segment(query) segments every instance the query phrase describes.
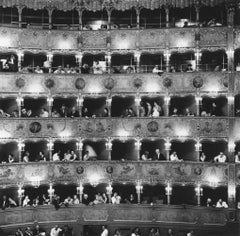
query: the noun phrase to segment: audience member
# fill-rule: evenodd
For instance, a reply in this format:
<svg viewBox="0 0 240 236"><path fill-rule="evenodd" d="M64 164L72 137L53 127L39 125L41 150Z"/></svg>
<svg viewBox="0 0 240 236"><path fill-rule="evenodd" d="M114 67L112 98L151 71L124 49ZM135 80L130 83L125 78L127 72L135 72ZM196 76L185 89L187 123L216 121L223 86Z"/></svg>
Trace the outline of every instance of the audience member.
<svg viewBox="0 0 240 236"><path fill-rule="evenodd" d="M106 226L102 226L102 231L101 236L108 236L109 234L109 232Z"/></svg>
<svg viewBox="0 0 240 236"><path fill-rule="evenodd" d="M137 202L137 201L133 194L129 194L131 195L129 197L125 199L125 202L128 204L136 204Z"/></svg>
<svg viewBox="0 0 240 236"><path fill-rule="evenodd" d="M228 206L226 202L221 199L220 198L216 204L216 208L228 208Z"/></svg>
<svg viewBox="0 0 240 236"><path fill-rule="evenodd" d="M65 72L62 68L62 66L58 66L56 70L55 69L54 74L65 74Z"/></svg>
<svg viewBox="0 0 240 236"><path fill-rule="evenodd" d="M43 70L39 67L41 66L36 66L36 69L33 71L38 74L42 74L43 72Z"/></svg>
<svg viewBox="0 0 240 236"><path fill-rule="evenodd" d="M62 229L57 225L55 225L54 228L52 228L50 232L50 236L60 236L60 232L62 232Z"/></svg>
<svg viewBox="0 0 240 236"><path fill-rule="evenodd" d="M215 156L214 158L214 162L218 162L223 163L227 161L227 159L226 155L223 154L223 152L220 152L219 155Z"/></svg>
<svg viewBox="0 0 240 236"><path fill-rule="evenodd" d="M78 199L77 195L74 195L73 198L73 202L72 200L73 205L77 205L80 204L80 200Z"/></svg>
<svg viewBox="0 0 240 236"><path fill-rule="evenodd" d="M73 118L78 117L80 116L79 112L74 105L69 113L69 117Z"/></svg>
<svg viewBox="0 0 240 236"><path fill-rule="evenodd" d="M90 204L90 200L89 199L88 194L83 194L83 196L82 203L86 205L89 205Z"/></svg>
<svg viewBox="0 0 240 236"><path fill-rule="evenodd" d="M26 195L23 200L22 206L24 207L29 206L30 206L30 200L28 195Z"/></svg>
<svg viewBox="0 0 240 236"><path fill-rule="evenodd" d="M54 153L52 157L52 160L55 161L60 161L60 155L61 151L57 151L59 152Z"/></svg>
<svg viewBox="0 0 240 236"><path fill-rule="evenodd" d="M120 204L121 198L122 197L118 195L117 192L114 192L114 193L111 199L113 205L114 204Z"/></svg>
<svg viewBox="0 0 240 236"><path fill-rule="evenodd" d="M49 116L49 112L46 110L48 109L42 108L40 112L40 115L38 115L42 118L48 118Z"/></svg>
<svg viewBox="0 0 240 236"><path fill-rule="evenodd" d="M155 153L152 159L153 160L166 160L164 156L160 151L160 149L155 149Z"/></svg>
<svg viewBox="0 0 240 236"><path fill-rule="evenodd" d="M208 198L206 204L207 207L214 207L214 205L211 198Z"/></svg>
<svg viewBox="0 0 240 236"><path fill-rule="evenodd" d="M149 152L147 151L145 151L141 156L141 160L145 161L150 160L149 156Z"/></svg>
<svg viewBox="0 0 240 236"><path fill-rule="evenodd" d="M26 151L23 157L23 162L27 162L26 163L30 161L30 153L27 151Z"/></svg>
<svg viewBox="0 0 240 236"><path fill-rule="evenodd" d="M174 150L173 152L170 156L170 161L181 161L181 159L179 159L176 152Z"/></svg>
<svg viewBox="0 0 240 236"><path fill-rule="evenodd" d="M6 195L3 195L1 205L1 209L4 210L9 207L9 200Z"/></svg>
<svg viewBox="0 0 240 236"><path fill-rule="evenodd" d="M9 154L8 157L8 163L13 163L15 161L14 158L13 154Z"/></svg>
<svg viewBox="0 0 240 236"><path fill-rule="evenodd" d="M29 228L31 227L27 227L24 232L24 236L33 236L33 231Z"/></svg>
<svg viewBox="0 0 240 236"><path fill-rule="evenodd" d="M83 64L83 66L81 68L81 73L84 74L89 74L90 72L90 66L89 68L88 64Z"/></svg>
<svg viewBox="0 0 240 236"><path fill-rule="evenodd" d="M67 117L68 115L68 109L67 109L65 104L62 104L61 108L60 108L58 113L60 114L60 117Z"/></svg>
<svg viewBox="0 0 240 236"><path fill-rule="evenodd" d="M240 163L240 152L239 150L235 156L235 163Z"/></svg>
<svg viewBox="0 0 240 236"><path fill-rule="evenodd" d="M206 160L206 156L204 152L202 152L199 158L199 159L201 162L205 162Z"/></svg>

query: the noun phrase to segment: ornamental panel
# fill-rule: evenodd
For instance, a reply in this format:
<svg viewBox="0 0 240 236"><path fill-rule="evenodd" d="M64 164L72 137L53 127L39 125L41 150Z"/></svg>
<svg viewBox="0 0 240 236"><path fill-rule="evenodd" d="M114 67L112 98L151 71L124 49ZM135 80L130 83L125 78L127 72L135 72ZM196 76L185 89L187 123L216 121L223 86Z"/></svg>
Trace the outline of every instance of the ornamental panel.
<svg viewBox="0 0 240 236"><path fill-rule="evenodd" d="M124 50L131 49L136 49L137 45L136 46L138 39L138 31L134 30L121 30L115 31L111 31L111 48L114 49Z"/></svg>
<svg viewBox="0 0 240 236"><path fill-rule="evenodd" d="M205 28L200 28L199 31L200 36L200 40L199 42L200 46L206 46L208 45L217 46L221 45L226 46L227 44L227 33L228 29L225 27L209 27Z"/></svg>
<svg viewBox="0 0 240 236"><path fill-rule="evenodd" d="M140 35L139 40L139 47L142 48L165 48L166 44L166 31L164 30L159 30L155 29L153 30L148 29L144 30L140 30L139 35Z"/></svg>
<svg viewBox="0 0 240 236"><path fill-rule="evenodd" d="M19 42L21 35L20 35L18 30L14 29L7 28L3 27L1 27L0 30L1 41L0 45L1 45L0 47L7 48L18 48L19 46Z"/></svg>
<svg viewBox="0 0 240 236"><path fill-rule="evenodd" d="M101 31L82 31L80 39L80 43L82 43L82 48L87 49L91 49L106 48L107 44L107 42L108 32L105 30Z"/></svg>

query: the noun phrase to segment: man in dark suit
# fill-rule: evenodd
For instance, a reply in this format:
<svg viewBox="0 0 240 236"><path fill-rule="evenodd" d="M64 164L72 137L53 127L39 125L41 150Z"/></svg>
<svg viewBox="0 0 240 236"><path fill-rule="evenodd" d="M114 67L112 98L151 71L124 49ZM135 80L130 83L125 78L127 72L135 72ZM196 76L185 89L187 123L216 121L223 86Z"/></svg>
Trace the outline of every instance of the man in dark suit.
<svg viewBox="0 0 240 236"><path fill-rule="evenodd" d="M65 105L66 104L62 104L61 109L60 107L59 113L61 117L67 117L68 113L68 111Z"/></svg>
<svg viewBox="0 0 240 236"><path fill-rule="evenodd" d="M6 195L3 195L1 205L2 210L4 210L9 207L9 203L8 199Z"/></svg>
<svg viewBox="0 0 240 236"><path fill-rule="evenodd" d="M155 151L155 155L154 153L152 160L158 160L163 161L161 160L166 160L164 156L160 151L160 149L156 149Z"/></svg>

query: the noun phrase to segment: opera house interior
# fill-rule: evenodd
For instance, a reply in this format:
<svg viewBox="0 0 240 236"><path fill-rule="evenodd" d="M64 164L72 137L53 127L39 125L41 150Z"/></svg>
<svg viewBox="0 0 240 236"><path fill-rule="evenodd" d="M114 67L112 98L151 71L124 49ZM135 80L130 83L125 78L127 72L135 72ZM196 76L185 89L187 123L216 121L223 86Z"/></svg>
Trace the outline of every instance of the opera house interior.
<svg viewBox="0 0 240 236"><path fill-rule="evenodd" d="M240 37L240 0L0 0L0 236L187 236L240 236Z"/></svg>

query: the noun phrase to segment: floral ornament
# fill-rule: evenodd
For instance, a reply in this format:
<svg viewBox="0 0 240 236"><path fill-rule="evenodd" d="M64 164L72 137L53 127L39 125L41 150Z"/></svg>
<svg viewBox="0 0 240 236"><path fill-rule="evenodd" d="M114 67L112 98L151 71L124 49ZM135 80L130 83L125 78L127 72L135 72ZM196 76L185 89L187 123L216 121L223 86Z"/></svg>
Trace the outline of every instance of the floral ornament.
<svg viewBox="0 0 240 236"><path fill-rule="evenodd" d="M53 124L47 124L47 129L49 130L53 130L54 128Z"/></svg>
<svg viewBox="0 0 240 236"><path fill-rule="evenodd" d="M114 80L110 77L108 78L106 78L104 82L104 87L109 90L112 90L114 87Z"/></svg>
<svg viewBox="0 0 240 236"><path fill-rule="evenodd" d="M164 78L163 82L163 86L166 88L170 88L172 85L172 79L168 77L167 77L165 78Z"/></svg>
<svg viewBox="0 0 240 236"><path fill-rule="evenodd" d="M77 78L75 82L75 85L76 89L80 90L84 89L85 85L86 84L84 79L82 78Z"/></svg>
<svg viewBox="0 0 240 236"><path fill-rule="evenodd" d="M48 89L52 89L55 85L55 84L54 80L49 78L50 79L45 80L45 85Z"/></svg>
<svg viewBox="0 0 240 236"><path fill-rule="evenodd" d="M82 166L78 166L76 170L77 174L83 174L84 172L84 168Z"/></svg>
<svg viewBox="0 0 240 236"><path fill-rule="evenodd" d="M138 89L142 87L143 81L139 78L135 78L137 79L134 79L133 83L134 87Z"/></svg>
<svg viewBox="0 0 240 236"><path fill-rule="evenodd" d="M199 76L198 76L194 78L193 81L193 86L198 89L202 87L203 85L203 79Z"/></svg>
<svg viewBox="0 0 240 236"><path fill-rule="evenodd" d="M15 84L16 84L16 88L17 87L20 89L24 87L25 85L25 80L24 79L20 77L21 78L16 79Z"/></svg>
<svg viewBox="0 0 240 236"><path fill-rule="evenodd" d="M106 167L106 171L108 174L112 174L113 172L113 167L112 166L108 166Z"/></svg>
<svg viewBox="0 0 240 236"><path fill-rule="evenodd" d="M32 122L29 127L30 132L35 133L37 133L41 131L41 124L38 122Z"/></svg>
<svg viewBox="0 0 240 236"><path fill-rule="evenodd" d="M22 124L18 124L16 128L17 131L22 131L24 127Z"/></svg>
<svg viewBox="0 0 240 236"><path fill-rule="evenodd" d="M147 126L148 131L153 132L154 132L158 131L158 127L159 129L158 124L156 121L152 121L148 123Z"/></svg>
<svg viewBox="0 0 240 236"><path fill-rule="evenodd" d="M228 88L229 83L228 76L225 76L223 79L223 83L224 87Z"/></svg>

